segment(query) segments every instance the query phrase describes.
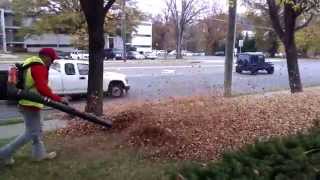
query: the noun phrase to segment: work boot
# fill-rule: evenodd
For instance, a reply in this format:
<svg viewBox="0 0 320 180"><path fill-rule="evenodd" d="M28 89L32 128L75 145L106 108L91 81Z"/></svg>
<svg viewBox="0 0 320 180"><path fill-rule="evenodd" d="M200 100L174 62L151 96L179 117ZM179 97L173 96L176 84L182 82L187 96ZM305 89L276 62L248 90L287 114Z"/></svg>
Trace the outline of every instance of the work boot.
<svg viewBox="0 0 320 180"><path fill-rule="evenodd" d="M56 158L57 154L56 152L49 152L51 153L47 153L47 155L45 157L37 159L34 160L36 161L40 162L39 161L47 160L51 160L55 158Z"/></svg>

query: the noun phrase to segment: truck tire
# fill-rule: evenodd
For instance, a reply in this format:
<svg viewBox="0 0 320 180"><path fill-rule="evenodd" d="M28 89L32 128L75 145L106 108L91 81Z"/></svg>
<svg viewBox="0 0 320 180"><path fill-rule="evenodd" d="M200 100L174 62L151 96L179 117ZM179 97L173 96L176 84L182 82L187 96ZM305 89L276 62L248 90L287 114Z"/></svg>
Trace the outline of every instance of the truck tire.
<svg viewBox="0 0 320 180"><path fill-rule="evenodd" d="M111 82L108 89L108 93L111 97L115 98L119 98L123 96L124 94L124 86L122 82L121 82L115 81L117 82Z"/></svg>

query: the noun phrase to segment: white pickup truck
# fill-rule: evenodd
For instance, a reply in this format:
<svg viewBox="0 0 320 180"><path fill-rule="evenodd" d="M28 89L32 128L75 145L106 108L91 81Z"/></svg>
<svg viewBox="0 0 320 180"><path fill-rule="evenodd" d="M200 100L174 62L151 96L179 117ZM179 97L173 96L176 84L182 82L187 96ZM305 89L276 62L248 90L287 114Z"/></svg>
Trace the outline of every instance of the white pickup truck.
<svg viewBox="0 0 320 180"><path fill-rule="evenodd" d="M74 60L56 60L51 66L49 72L49 83L54 93L61 95L67 95L86 94L87 91L89 66L88 61ZM106 94L115 97L122 97L126 93L127 93L130 87L127 79L126 75L118 73L112 72L104 72L103 81L103 89Z"/></svg>

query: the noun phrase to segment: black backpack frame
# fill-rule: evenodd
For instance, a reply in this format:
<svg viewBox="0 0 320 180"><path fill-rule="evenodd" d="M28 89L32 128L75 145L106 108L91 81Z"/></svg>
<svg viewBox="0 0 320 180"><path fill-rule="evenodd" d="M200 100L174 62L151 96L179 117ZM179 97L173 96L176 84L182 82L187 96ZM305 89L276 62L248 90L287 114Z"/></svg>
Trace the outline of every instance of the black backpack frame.
<svg viewBox="0 0 320 180"><path fill-rule="evenodd" d="M15 66L17 69L17 80L16 87L19 89L25 89L25 82L26 70L33 65L38 64L44 65L43 64L38 62L34 62L32 63L31 63L25 66L22 66L24 65L20 63L16 63Z"/></svg>

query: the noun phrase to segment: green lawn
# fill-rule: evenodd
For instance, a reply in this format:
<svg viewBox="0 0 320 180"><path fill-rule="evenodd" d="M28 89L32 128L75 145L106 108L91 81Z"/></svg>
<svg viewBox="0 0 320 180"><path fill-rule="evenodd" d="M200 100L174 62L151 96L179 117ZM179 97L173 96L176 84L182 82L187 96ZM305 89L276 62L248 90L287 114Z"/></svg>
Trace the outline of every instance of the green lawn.
<svg viewBox="0 0 320 180"><path fill-rule="evenodd" d="M15 157L16 163L14 166L5 168L0 171L0 180L44 180L42 179L50 180L74 180L72 179L79 180L92 179L125 180L132 179L136 180L163 179L168 179L168 172L176 168L175 163L173 162L154 162L150 160L146 160L141 153L117 147L117 143L113 139L117 137L96 136L73 138L57 137L54 135L49 135L46 138L48 149L53 150L58 152L58 158L54 160L37 163L32 161L29 157L30 151L30 145L25 147L17 153ZM6 143L9 140L0 140L0 146Z"/></svg>

